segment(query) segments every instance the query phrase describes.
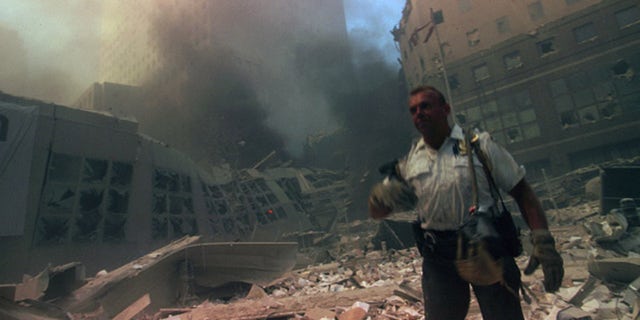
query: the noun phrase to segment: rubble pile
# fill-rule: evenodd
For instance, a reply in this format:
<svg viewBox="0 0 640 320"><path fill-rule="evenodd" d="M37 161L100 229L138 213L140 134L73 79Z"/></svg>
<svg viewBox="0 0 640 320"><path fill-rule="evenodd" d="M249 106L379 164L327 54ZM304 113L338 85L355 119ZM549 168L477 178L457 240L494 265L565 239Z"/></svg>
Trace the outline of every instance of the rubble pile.
<svg viewBox="0 0 640 320"><path fill-rule="evenodd" d="M84 279L78 263L47 269L37 276L25 278L22 284L0 286L0 318L7 319L205 319L302 319L307 320L424 319L421 286L421 259L409 233L412 214L397 214L391 219L379 222L370 220L337 223L331 232L308 233L293 235L305 240L298 253L296 266L268 283L239 283L203 289L188 272L190 266L182 262L180 270L170 266L185 253L184 248L193 248L196 238L186 238L117 269L92 279ZM564 261L565 275L562 286L557 293L545 293L543 283L544 276L540 269L531 275L522 275L523 311L527 320L584 319L640 319L640 212L633 198L621 198L619 207L602 213L600 201L588 201L584 195L576 195L575 205L547 210L552 232ZM525 253L515 260L522 271L527 264L531 247L527 231L521 234ZM479 308L472 294L468 319L482 319ZM134 295L129 283L147 284L136 286ZM252 256L264 249L249 251Z"/></svg>

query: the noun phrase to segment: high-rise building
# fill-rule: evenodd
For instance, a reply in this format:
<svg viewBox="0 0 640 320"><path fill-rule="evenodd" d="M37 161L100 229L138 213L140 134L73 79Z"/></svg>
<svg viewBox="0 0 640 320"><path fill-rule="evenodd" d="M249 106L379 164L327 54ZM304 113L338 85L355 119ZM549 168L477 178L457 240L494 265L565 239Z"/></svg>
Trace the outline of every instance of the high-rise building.
<svg viewBox="0 0 640 320"><path fill-rule="evenodd" d="M211 0L177 1L171 0L148 0L134 1L112 0L105 3L102 30L103 43L100 66L100 82L111 82L135 86L141 85L163 67L176 63L173 48L188 43L194 51L224 49L233 53L238 62L247 68L258 73L274 71L284 67L283 63L290 63L299 46L325 39L346 43L347 39L343 0L315 1L283 0L262 1L258 0L241 1Z"/></svg>
<svg viewBox="0 0 640 320"><path fill-rule="evenodd" d="M465 126L489 131L495 139L507 147L526 168L531 179L540 177L543 169L552 174L558 174L590 164L620 158L640 155L640 108L640 7L636 1L628 0L603 1L583 0L492 1L490 7L477 1L463 0L450 1L438 0L422 1L408 0L398 26L392 30L401 52L404 73L410 88L422 84L433 84L449 94L457 121Z"/></svg>

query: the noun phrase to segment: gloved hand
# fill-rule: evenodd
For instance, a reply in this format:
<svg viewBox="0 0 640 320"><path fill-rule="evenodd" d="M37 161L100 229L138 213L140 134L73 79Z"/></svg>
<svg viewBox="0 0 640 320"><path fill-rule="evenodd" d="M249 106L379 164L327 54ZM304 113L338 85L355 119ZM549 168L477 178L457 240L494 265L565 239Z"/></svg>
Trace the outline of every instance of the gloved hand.
<svg viewBox="0 0 640 320"><path fill-rule="evenodd" d="M524 271L526 275L532 274L541 263L544 275L544 287L547 292L554 292L558 290L561 285L564 274L563 261L559 253L556 251L554 239L548 230L544 229L539 229L531 231L531 237L533 245L533 250L529 262Z"/></svg>
<svg viewBox="0 0 640 320"><path fill-rule="evenodd" d="M393 179L384 179L386 180L373 186L372 190L369 197L369 208L374 218L382 218L393 211L404 211L414 209L418 199L412 189L406 183ZM380 212L385 214L376 215L373 213Z"/></svg>

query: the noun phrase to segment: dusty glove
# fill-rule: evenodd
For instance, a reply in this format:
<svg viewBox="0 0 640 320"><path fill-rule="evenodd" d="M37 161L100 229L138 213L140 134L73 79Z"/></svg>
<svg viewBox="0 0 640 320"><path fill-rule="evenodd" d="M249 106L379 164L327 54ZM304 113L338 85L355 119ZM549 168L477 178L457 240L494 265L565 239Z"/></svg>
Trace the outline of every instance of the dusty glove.
<svg viewBox="0 0 640 320"><path fill-rule="evenodd" d="M533 250L529 262L524 271L526 275L532 274L541 263L544 275L544 287L547 292L554 292L558 290L561 285L564 274L563 261L559 253L556 251L554 239L548 230L544 229L540 229L531 231L531 237L533 245Z"/></svg>
<svg viewBox="0 0 640 320"><path fill-rule="evenodd" d="M369 197L369 206L380 209L384 209L390 211L405 211L414 209L417 202L417 198L412 188L411 188L406 184L394 179L385 179L384 182L374 185Z"/></svg>

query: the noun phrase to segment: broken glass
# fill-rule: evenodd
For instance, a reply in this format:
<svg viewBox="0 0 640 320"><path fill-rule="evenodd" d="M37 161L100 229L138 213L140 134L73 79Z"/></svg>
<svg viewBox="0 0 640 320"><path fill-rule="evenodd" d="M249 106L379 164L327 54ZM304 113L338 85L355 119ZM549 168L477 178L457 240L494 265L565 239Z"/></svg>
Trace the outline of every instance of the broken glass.
<svg viewBox="0 0 640 320"><path fill-rule="evenodd" d="M224 200L217 200L214 202L215 206L215 212L219 214L220 215L225 215L229 212L229 208L227 202Z"/></svg>
<svg viewBox="0 0 640 320"><path fill-rule="evenodd" d="M98 227L102 219L102 215L96 210L92 211L79 213L81 214L75 218L75 226L76 226L74 234L72 238L74 242L92 242L97 240L97 233Z"/></svg>
<svg viewBox="0 0 640 320"><path fill-rule="evenodd" d="M278 202L277 198L274 194L269 192L270 193L266 193L266 196L268 200L269 205L270 204L274 204Z"/></svg>
<svg viewBox="0 0 640 320"><path fill-rule="evenodd" d="M172 228L172 233L174 238L177 237L181 237L185 235L186 235L186 233L183 229L183 223L184 223L183 219L182 219L178 217L172 217L171 216L170 221Z"/></svg>
<svg viewBox="0 0 640 320"><path fill-rule="evenodd" d="M211 196L215 198L223 198L224 196L224 195L220 187L215 185L210 185L209 188Z"/></svg>
<svg viewBox="0 0 640 320"><path fill-rule="evenodd" d="M152 212L156 214L162 214L166 212L167 212L167 198L165 194L161 193L154 193L153 196L153 201Z"/></svg>
<svg viewBox="0 0 640 320"><path fill-rule="evenodd" d="M39 244L57 244L64 243L67 237L69 226L69 219L60 217L41 217L38 224L38 234L37 239Z"/></svg>
<svg viewBox="0 0 640 320"><path fill-rule="evenodd" d="M550 38L539 42L537 44L541 56L544 56L555 52L556 50L554 42L554 38Z"/></svg>
<svg viewBox="0 0 640 320"><path fill-rule="evenodd" d="M184 200L184 205L185 213L188 214L193 214L195 213L193 203L193 201L191 197L186 197Z"/></svg>
<svg viewBox="0 0 640 320"><path fill-rule="evenodd" d="M87 183L104 183L105 179L108 169L108 161L104 160L90 159L85 159L83 169L82 182Z"/></svg>
<svg viewBox="0 0 640 320"><path fill-rule="evenodd" d="M103 190L94 188L90 188L88 189L84 189L80 191L80 195L79 206L80 210L84 212L98 210L102 203L103 195Z"/></svg>
<svg viewBox="0 0 640 320"><path fill-rule="evenodd" d="M212 235L216 235L219 233L218 222L217 220L212 219L208 219L209 224L209 228Z"/></svg>
<svg viewBox="0 0 640 320"><path fill-rule="evenodd" d="M107 211L114 213L127 213L128 206L129 200L129 190L121 191L113 189L109 189L107 201Z"/></svg>
<svg viewBox="0 0 640 320"><path fill-rule="evenodd" d="M63 182L75 184L78 182L79 171L80 169L81 158L79 157L63 154L56 153L52 153L49 169L48 178L52 181L59 182Z"/></svg>
<svg viewBox="0 0 640 320"><path fill-rule="evenodd" d="M112 214L106 216L104 220L103 235L103 241L112 242L122 240L125 238L125 231L126 217L122 215Z"/></svg>
<svg viewBox="0 0 640 320"><path fill-rule="evenodd" d="M73 189L65 185L55 185L49 184L46 186L46 190L43 196L47 209L48 213L57 214L70 214L73 210L75 199L75 188Z"/></svg>
<svg viewBox="0 0 640 320"><path fill-rule="evenodd" d="M579 110L578 112L580 116L580 119L582 119L582 123L591 123L595 122L599 120L599 113L597 108L595 104L590 106L586 107Z"/></svg>
<svg viewBox="0 0 640 320"><path fill-rule="evenodd" d="M521 129L518 127L513 127L515 128L510 128L505 131L506 134L508 138L511 143L520 141L523 139Z"/></svg>
<svg viewBox="0 0 640 320"><path fill-rule="evenodd" d="M171 191L176 192L179 188L179 175L175 172L169 170L163 169L154 169L154 188Z"/></svg>
<svg viewBox="0 0 640 320"><path fill-rule="evenodd" d="M604 103L600 103L599 106L600 116L601 114L602 118L609 119L613 118L616 115L620 113L620 109L616 102L606 102Z"/></svg>
<svg viewBox="0 0 640 320"><path fill-rule="evenodd" d="M165 239L167 238L168 226L167 218L165 217L154 217L152 220L152 238L155 239Z"/></svg>
<svg viewBox="0 0 640 320"><path fill-rule="evenodd" d="M268 223L268 221L266 217L265 218L266 213L262 212L256 212L256 217L258 222L263 225Z"/></svg>
<svg viewBox="0 0 640 320"><path fill-rule="evenodd" d="M176 215L182 214L183 212L184 199L182 197L171 195L169 195L169 213Z"/></svg>
<svg viewBox="0 0 640 320"><path fill-rule="evenodd" d="M566 111L561 113L560 115L560 119L561 125L565 128L573 126L578 124L578 120L577 116L573 110L569 110L571 111Z"/></svg>
<svg viewBox="0 0 640 320"><path fill-rule="evenodd" d="M233 219L229 218L226 218L222 220L223 227L226 233L230 234L235 232L235 225Z"/></svg>
<svg viewBox="0 0 640 320"><path fill-rule="evenodd" d="M133 171L133 166L129 163L119 162L115 161L112 163L111 180L111 186L118 187L128 187L131 183Z"/></svg>

